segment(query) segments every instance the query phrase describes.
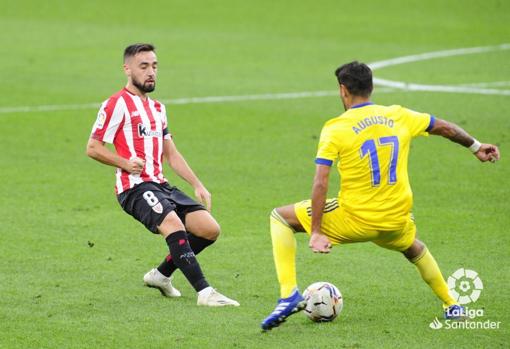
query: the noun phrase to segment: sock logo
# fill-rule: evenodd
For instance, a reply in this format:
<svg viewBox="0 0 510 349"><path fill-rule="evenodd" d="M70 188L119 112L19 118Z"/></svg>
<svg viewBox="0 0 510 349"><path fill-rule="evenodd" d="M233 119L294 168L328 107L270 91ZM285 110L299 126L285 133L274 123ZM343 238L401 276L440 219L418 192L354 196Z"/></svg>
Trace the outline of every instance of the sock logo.
<svg viewBox="0 0 510 349"><path fill-rule="evenodd" d="M448 278L447 282L449 290L452 296L456 299L458 303L462 305L477 301L483 289L483 283L479 276L477 272L469 269L460 268L456 271L450 276Z"/></svg>
<svg viewBox="0 0 510 349"><path fill-rule="evenodd" d="M182 254L181 254L179 258L185 260L188 264L192 264L195 260L195 255L193 251L188 251L190 252L186 252Z"/></svg>

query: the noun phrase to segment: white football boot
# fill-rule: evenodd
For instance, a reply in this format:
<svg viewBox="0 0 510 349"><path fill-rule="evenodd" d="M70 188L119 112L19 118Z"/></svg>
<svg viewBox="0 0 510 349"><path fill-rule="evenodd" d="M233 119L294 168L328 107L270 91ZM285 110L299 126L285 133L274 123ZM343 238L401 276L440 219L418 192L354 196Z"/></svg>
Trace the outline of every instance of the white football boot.
<svg viewBox="0 0 510 349"><path fill-rule="evenodd" d="M221 294L212 288L208 287L208 288L203 290L199 292L197 301L197 305L204 306L218 307L227 306L241 306L238 302L227 297Z"/></svg>
<svg viewBox="0 0 510 349"><path fill-rule="evenodd" d="M180 297L181 295L180 291L173 287L171 283L172 277L166 277L162 274L155 268L145 274L143 279L146 286L153 288L155 288L159 290L163 296L168 297Z"/></svg>

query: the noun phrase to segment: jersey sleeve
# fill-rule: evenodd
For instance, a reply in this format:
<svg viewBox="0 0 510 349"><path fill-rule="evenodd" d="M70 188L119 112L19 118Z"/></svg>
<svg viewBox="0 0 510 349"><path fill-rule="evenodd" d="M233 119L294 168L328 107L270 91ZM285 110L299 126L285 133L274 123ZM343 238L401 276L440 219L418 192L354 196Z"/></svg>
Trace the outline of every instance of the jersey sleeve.
<svg viewBox="0 0 510 349"><path fill-rule="evenodd" d="M163 138L166 139L171 139L172 137L172 136L169 131L168 126L168 120L166 112L166 108L165 105L161 104L161 112L162 120L163 126L162 124L163 134Z"/></svg>
<svg viewBox="0 0 510 349"><path fill-rule="evenodd" d="M327 123L323 128L321 132L318 148L317 155L314 163L321 165L332 166L334 161L337 160L339 152L339 143L336 137L333 126Z"/></svg>
<svg viewBox="0 0 510 349"><path fill-rule="evenodd" d="M113 97L101 104L98 114L97 119L92 129L91 138L108 143L113 143L115 136L123 121L124 117L124 110L122 101L118 98Z"/></svg>
<svg viewBox="0 0 510 349"><path fill-rule="evenodd" d="M435 122L435 118L433 115L426 113L422 113L414 111L409 109L403 108L404 121L408 128L412 137L416 137L422 135L427 136L429 131L433 128Z"/></svg>

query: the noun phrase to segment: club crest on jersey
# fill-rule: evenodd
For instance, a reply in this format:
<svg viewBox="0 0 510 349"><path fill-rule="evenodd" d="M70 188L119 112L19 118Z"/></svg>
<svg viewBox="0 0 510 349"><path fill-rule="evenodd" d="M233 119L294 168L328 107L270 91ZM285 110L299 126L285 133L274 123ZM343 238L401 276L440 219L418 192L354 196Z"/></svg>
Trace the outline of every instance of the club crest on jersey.
<svg viewBox="0 0 510 349"><path fill-rule="evenodd" d="M159 201L156 205L152 206L152 210L159 214L161 214L163 211L163 207L161 203Z"/></svg>
<svg viewBox="0 0 510 349"><path fill-rule="evenodd" d="M161 131L151 130L149 126L145 125L140 123L139 125L138 123L138 136L141 137L160 137L162 136L162 132Z"/></svg>

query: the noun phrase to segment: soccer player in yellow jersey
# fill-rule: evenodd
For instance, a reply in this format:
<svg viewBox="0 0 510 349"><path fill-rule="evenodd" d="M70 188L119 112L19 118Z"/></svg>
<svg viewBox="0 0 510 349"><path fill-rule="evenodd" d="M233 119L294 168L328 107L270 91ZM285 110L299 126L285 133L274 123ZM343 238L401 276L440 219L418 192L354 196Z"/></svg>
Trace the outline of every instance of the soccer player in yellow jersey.
<svg viewBox="0 0 510 349"><path fill-rule="evenodd" d="M304 301L297 287L295 264L296 243L293 233L306 232L310 235L309 246L315 253L329 253L333 245L369 241L388 249L402 252L407 259L416 266L423 279L442 302L445 310L445 317L454 319L464 314L464 310L449 293L448 287L435 260L423 242L416 238L416 228L411 211L412 207L412 195L407 172L408 155L412 138L421 135L440 135L469 149L482 162L498 160L500 155L497 146L489 144L482 144L457 125L425 113L416 112L398 105L382 106L370 103L370 96L373 88L372 73L367 65L355 61L339 67L335 72L340 86L340 94L346 113L326 122L321 133L316 160L316 170L312 191L312 199L274 209L271 214L270 223L274 259L280 287L281 296L275 309L261 324L262 329L268 330L279 325L289 316L304 308ZM329 175L332 165L336 162L342 177L338 198L326 199Z"/></svg>

